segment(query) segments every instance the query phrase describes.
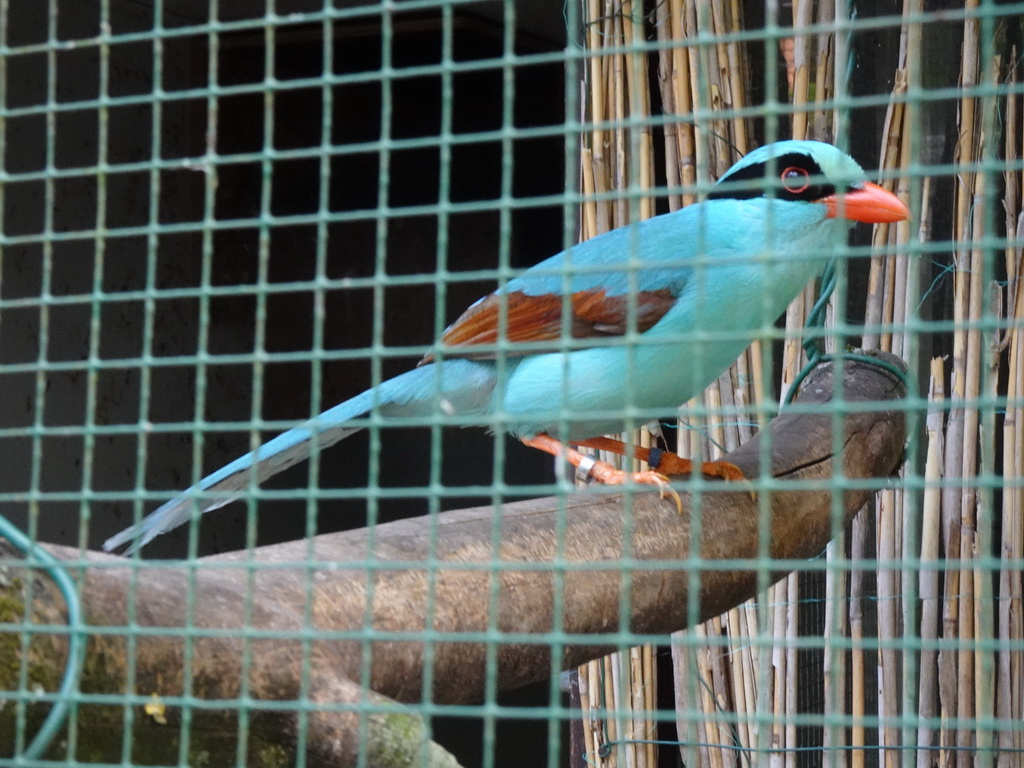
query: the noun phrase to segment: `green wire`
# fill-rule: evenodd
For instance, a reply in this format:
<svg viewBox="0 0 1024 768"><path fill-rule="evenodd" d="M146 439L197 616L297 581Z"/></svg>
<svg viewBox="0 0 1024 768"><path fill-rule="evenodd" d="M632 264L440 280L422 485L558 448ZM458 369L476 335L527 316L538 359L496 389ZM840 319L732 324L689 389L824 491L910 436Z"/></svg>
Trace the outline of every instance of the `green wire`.
<svg viewBox="0 0 1024 768"><path fill-rule="evenodd" d="M73 692L77 690L84 656L84 646L86 638L86 628L81 616L81 605L75 584L64 565L30 539L2 515L0 515L0 536L8 540L29 559L49 574L58 587L66 603L68 619L68 656L56 703L47 716L43 724L23 754L23 759L34 760L40 758L63 725L68 713L68 702Z"/></svg>
<svg viewBox="0 0 1024 768"><path fill-rule="evenodd" d="M802 344L808 361L795 379L784 400L784 405L789 405L799 390L806 377L820 364L834 361L836 356L825 354L821 334L807 334ZM822 288L818 299L809 313L805 328L809 330L823 327L827 306L836 285L834 263L830 262L824 271L822 277ZM894 376L910 391L909 381L906 373L897 366L885 360L868 355L848 352L842 355L842 359L869 364L881 368Z"/></svg>

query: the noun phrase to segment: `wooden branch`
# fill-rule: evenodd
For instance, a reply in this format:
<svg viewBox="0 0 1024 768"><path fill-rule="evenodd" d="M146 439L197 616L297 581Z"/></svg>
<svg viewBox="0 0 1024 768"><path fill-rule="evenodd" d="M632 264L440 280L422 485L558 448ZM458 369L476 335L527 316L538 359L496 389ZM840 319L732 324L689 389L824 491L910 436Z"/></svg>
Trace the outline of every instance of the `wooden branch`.
<svg viewBox="0 0 1024 768"><path fill-rule="evenodd" d="M263 765L268 749L291 754L301 728L297 700L309 701L304 733L313 764L355 765L361 748L375 755L367 763L382 767L418 758L425 744L420 720L389 701L475 702L482 699L489 671L503 690L551 676L549 632L566 632L557 667L571 667L608 651L600 636L621 630L664 635L723 612L755 594L758 584L756 569L704 570L690 610L692 534L698 518L702 560L758 558L761 512L749 489L707 481L696 514L692 497L684 492L684 514L651 491L628 496L592 488L563 499L549 498L445 513L200 560L192 569L152 561L133 569L123 558L50 546L56 556L82 562L81 594L91 633L82 691L124 695L129 678L142 699L155 694L167 705L167 726L136 709L132 759L159 762L177 760L178 696L225 701L221 709L192 708L190 748L230 756L237 750L237 696L282 704L251 712L247 762ZM771 423L771 473L782 488L759 493L770 520L767 551L773 559L798 560L818 555L832 536L833 417L829 412L781 415ZM842 389L845 402L880 402L878 409L843 416L843 476L854 479L890 476L899 465L905 438L904 414L886 403L904 396L900 382L876 366L848 363ZM120 761L122 709L85 703L79 707L79 744L86 730L108 739L105 748L89 747L108 761ZM41 682L50 690L61 667L60 637L38 635L28 658L30 676L53 669ZM48 580L32 572L34 621L61 623L62 602ZM809 377L798 403L828 403L833 396L832 368L826 364ZM22 601L29 572L8 567L0 579L0 607ZM726 457L752 477L759 475L761 440L758 436ZM848 489L841 500L846 523L873 492ZM18 668L20 643L5 643L0 633L0 670ZM432 689L424 692L424 636L429 632ZM484 633L512 636L497 646L490 671ZM430 765L456 765L448 753L430 744ZM0 732L12 732L13 707L0 708ZM355 705L376 705L379 714L361 716ZM126 633L131 608L140 631ZM619 616L627 583L629 616ZM0 688L17 689L16 680L0 677ZM185 658L187 633L192 633L190 661ZM355 683L366 678L372 693ZM246 627L259 633L243 639Z"/></svg>

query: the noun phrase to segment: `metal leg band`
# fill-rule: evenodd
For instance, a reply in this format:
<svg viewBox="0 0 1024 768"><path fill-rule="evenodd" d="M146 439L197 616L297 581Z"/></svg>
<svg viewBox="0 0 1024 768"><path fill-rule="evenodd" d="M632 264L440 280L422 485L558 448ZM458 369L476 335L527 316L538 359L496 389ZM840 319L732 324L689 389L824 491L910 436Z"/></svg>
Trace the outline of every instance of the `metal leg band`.
<svg viewBox="0 0 1024 768"><path fill-rule="evenodd" d="M587 483L590 479L592 470L598 461L591 455L585 455L576 468L575 479L581 483Z"/></svg>

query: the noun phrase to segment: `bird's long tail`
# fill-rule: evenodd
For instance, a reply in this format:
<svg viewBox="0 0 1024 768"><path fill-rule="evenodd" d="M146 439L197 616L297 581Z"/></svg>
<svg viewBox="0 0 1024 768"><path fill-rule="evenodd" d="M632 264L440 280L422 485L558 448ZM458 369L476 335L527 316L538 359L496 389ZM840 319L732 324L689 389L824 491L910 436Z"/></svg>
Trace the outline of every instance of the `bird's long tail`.
<svg viewBox="0 0 1024 768"><path fill-rule="evenodd" d="M206 477L186 491L161 506L136 524L109 538L103 545L104 550L111 551L127 543L125 554L130 554L160 535L188 521L194 507L205 513L219 508L237 499L250 484L254 469L258 483L308 458L314 448L324 449L364 428L351 422L376 410L383 416L405 416L424 415L436 411L469 415L482 413L486 410L494 384L491 366L465 360L450 360L440 365L425 365L389 380L326 411L315 418L278 436Z"/></svg>

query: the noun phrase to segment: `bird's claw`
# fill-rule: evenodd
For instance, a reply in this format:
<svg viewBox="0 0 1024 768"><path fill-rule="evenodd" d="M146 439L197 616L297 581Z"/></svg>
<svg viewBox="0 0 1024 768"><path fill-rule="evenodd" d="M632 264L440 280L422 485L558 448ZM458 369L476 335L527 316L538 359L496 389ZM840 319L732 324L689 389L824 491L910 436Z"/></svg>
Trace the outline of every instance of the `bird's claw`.
<svg viewBox="0 0 1024 768"><path fill-rule="evenodd" d="M683 513L683 507L680 495L670 484L667 477L655 472L643 473L657 476L658 480L654 484L658 486L660 499L664 499L670 496L675 503L678 515Z"/></svg>
<svg viewBox="0 0 1024 768"><path fill-rule="evenodd" d="M752 482L743 472L740 468L730 462L722 461L704 462L697 465L688 460L671 453L663 453L659 451L656 455L652 449L650 459L657 459L656 467L668 475L684 474L692 475L698 472L705 477L716 478L745 487L752 501L757 502L757 493Z"/></svg>
<svg viewBox="0 0 1024 768"><path fill-rule="evenodd" d="M724 461L713 461L700 464L700 473L707 477L716 477L726 481L733 482L747 481L748 480L741 469L730 462Z"/></svg>
<svg viewBox="0 0 1024 768"><path fill-rule="evenodd" d="M757 495L756 488L752 480L745 475L736 465L726 461L704 462L700 468L701 474L707 477L719 478L727 482L735 484L746 489L749 496L753 502L757 503Z"/></svg>
<svg viewBox="0 0 1024 768"><path fill-rule="evenodd" d="M741 483L748 486L748 492L751 499L755 504L758 503L758 496L757 489L755 484L752 480L746 479Z"/></svg>

